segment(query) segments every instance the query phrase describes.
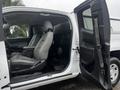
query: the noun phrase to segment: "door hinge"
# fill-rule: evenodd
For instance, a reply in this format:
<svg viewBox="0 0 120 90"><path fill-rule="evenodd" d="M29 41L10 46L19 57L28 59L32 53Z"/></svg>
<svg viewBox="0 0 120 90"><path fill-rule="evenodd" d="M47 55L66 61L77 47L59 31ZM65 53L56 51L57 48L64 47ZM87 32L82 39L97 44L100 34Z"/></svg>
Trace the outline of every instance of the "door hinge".
<svg viewBox="0 0 120 90"><path fill-rule="evenodd" d="M74 50L80 53L80 48L78 47L71 49Z"/></svg>

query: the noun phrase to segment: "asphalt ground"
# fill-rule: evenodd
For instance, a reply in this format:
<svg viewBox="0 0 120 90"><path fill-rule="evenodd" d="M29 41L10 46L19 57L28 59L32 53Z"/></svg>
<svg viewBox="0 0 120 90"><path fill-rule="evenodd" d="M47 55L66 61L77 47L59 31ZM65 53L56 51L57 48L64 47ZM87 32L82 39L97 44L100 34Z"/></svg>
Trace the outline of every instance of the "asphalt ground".
<svg viewBox="0 0 120 90"><path fill-rule="evenodd" d="M40 87L32 89L33 90L102 90L101 87L99 87L92 83L92 82L81 79L78 80L77 78L73 79L67 80L60 82L56 83L48 85L47 85ZM117 86L112 89L114 90L120 90L120 84L119 82Z"/></svg>

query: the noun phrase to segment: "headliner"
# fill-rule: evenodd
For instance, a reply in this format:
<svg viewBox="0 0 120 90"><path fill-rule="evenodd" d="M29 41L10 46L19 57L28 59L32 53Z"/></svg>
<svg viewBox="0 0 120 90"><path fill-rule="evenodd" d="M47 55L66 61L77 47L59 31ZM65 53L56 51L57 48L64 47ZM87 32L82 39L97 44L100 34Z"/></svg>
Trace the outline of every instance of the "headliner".
<svg viewBox="0 0 120 90"><path fill-rule="evenodd" d="M33 12L8 12L10 13L5 13L4 15L4 19L7 23L12 24L24 24L22 23L27 24L33 25L38 24L42 23L41 24L45 21L48 20L52 22L53 24L54 25L64 22L68 21L68 18L66 16L53 14L42 13L36 12L37 13Z"/></svg>

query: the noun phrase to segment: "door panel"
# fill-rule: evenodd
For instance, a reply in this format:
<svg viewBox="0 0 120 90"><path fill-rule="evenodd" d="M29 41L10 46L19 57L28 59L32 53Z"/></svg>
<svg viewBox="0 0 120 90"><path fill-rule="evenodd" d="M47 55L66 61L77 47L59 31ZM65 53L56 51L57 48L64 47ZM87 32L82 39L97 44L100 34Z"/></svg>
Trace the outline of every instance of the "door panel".
<svg viewBox="0 0 120 90"><path fill-rule="evenodd" d="M15 47L22 47L20 48L27 46L30 40L29 38L23 38L19 39L7 39L8 42L10 46Z"/></svg>
<svg viewBox="0 0 120 90"><path fill-rule="evenodd" d="M102 86L102 88L106 90L110 90L112 89L110 79L109 63L110 51L109 52L110 44L110 28L109 15L107 9L106 3L105 0L88 0L86 1L75 9L75 13L77 13L79 26L80 45L80 68L82 72L82 75L87 78L93 81L97 84L101 86Z"/></svg>
<svg viewBox="0 0 120 90"><path fill-rule="evenodd" d="M94 41L94 37L93 32L88 31L83 29L80 30L83 32L80 32L84 35L82 37L84 42L88 44L92 44L92 46L95 42Z"/></svg>
<svg viewBox="0 0 120 90"><path fill-rule="evenodd" d="M81 38L80 47L81 57L84 57L84 60L80 61L85 64L89 64L93 62L94 58L94 42L95 44L94 39L93 32L88 31L84 29L81 29ZM91 58L91 59L88 58L92 57ZM85 55L86 55L86 56L85 57Z"/></svg>

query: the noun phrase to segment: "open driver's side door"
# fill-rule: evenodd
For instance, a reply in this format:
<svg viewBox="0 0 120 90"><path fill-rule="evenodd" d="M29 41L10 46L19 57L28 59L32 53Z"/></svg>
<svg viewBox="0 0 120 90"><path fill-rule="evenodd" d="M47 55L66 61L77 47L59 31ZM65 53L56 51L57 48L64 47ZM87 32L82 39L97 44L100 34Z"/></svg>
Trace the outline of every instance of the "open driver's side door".
<svg viewBox="0 0 120 90"><path fill-rule="evenodd" d="M80 5L75 9L75 13L77 13L79 27L79 31L80 49L80 68L83 76L91 80L91 81L95 81L95 83L101 86L102 86L103 89L107 90L111 90L112 88L110 78L109 62L110 54L109 47L110 49L110 27L109 16L105 0L86 0L85 2Z"/></svg>

